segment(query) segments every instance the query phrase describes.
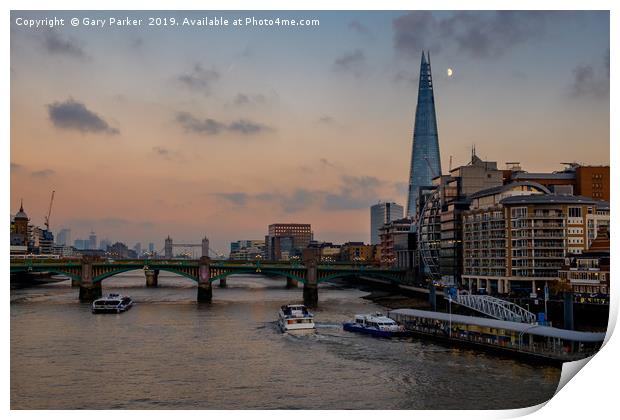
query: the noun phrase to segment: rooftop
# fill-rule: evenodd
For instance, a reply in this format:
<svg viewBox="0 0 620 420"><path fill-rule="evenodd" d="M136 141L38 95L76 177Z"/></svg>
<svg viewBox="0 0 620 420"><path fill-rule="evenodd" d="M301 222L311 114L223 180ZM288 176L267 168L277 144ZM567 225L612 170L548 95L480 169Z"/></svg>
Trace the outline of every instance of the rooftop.
<svg viewBox="0 0 620 420"><path fill-rule="evenodd" d="M570 180L575 179L575 172L541 173L519 172L512 175L512 179L517 180L539 179L544 180Z"/></svg>
<svg viewBox="0 0 620 420"><path fill-rule="evenodd" d="M468 198L471 199L497 194L511 189L515 187L524 186L529 186L534 188L548 195L550 192L547 188L540 184L534 182L528 181L521 181L507 184L478 191L470 195Z"/></svg>
<svg viewBox="0 0 620 420"><path fill-rule="evenodd" d="M589 204L593 205L597 204L597 201L590 198L582 196L547 194L533 194L529 195L525 195L513 196L502 199L500 203L504 205L525 204Z"/></svg>
<svg viewBox="0 0 620 420"><path fill-rule="evenodd" d="M468 316L443 313L410 309L400 309L390 311L388 315L395 314L414 316L416 317L446 321L452 320L452 322L508 330L535 335L579 342L600 342L604 341L606 333L594 332L585 332L561 329L553 327L531 324Z"/></svg>

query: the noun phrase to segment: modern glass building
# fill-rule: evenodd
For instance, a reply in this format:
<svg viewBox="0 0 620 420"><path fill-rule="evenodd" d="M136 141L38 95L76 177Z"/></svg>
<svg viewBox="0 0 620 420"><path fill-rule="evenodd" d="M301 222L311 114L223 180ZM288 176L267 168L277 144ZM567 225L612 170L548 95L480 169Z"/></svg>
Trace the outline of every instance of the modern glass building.
<svg viewBox="0 0 620 420"><path fill-rule="evenodd" d="M403 217L403 207L393 202L379 202L378 204L372 205L370 209L371 223L370 230L371 228L371 245L375 245L380 243L380 230L384 224Z"/></svg>
<svg viewBox="0 0 620 420"><path fill-rule="evenodd" d="M430 59L430 54L422 52L419 82L418 100L416 110L410 171L407 210L406 216L416 218L416 201L420 188L424 186L431 186L433 178L441 175L441 168L433 88Z"/></svg>

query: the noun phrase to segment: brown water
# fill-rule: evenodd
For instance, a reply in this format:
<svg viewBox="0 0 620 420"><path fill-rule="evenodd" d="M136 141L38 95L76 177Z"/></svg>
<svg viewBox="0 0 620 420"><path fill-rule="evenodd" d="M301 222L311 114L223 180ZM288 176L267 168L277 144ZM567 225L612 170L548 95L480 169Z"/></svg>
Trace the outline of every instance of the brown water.
<svg viewBox="0 0 620 420"><path fill-rule="evenodd" d="M414 339L385 340L344 332L340 324L355 314L383 310L380 306L361 298L365 291L324 284L319 291L319 308L315 312L318 334L298 337L280 333L275 322L279 305L301 301L301 289L285 290L283 281L249 276L229 277L227 289L214 288L214 302L209 305L195 303L196 289L193 283L181 277L160 275L160 288L145 289L143 275L128 273L104 281L104 293L118 292L132 296L136 304L130 311L119 315L91 315L89 305L77 303L78 291L66 282L11 291L11 409L298 409L458 409L515 408L529 406L548 400L556 390L560 369L536 366L468 350L457 350Z"/></svg>

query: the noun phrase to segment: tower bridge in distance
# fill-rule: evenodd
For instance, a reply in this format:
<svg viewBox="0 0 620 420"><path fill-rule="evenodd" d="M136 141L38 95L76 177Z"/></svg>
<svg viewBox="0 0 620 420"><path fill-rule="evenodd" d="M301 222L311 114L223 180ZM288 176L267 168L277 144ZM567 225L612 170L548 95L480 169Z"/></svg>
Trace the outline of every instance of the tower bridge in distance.
<svg viewBox="0 0 620 420"><path fill-rule="evenodd" d="M11 273L30 272L47 272L69 276L72 281L72 286L79 287L79 298L81 302L91 302L101 296L101 285L103 281L120 273L137 270L144 270L147 287L157 287L159 272L166 271L180 275L197 283L197 302L211 302L213 294L212 283L218 280L220 287L226 287L226 280L228 276L240 274L254 274L270 276L284 276L287 280L287 287L296 287L299 282L303 284L303 292L304 304L310 307L316 307L318 303L318 284L334 279L352 277L362 277L381 281L387 284L408 284L411 279L411 273L404 269L345 264L319 264L318 258L310 252L299 262L241 261L211 260L207 255L195 260L154 259L118 260L99 259L92 257L84 257L80 259L36 260L11 260Z"/></svg>

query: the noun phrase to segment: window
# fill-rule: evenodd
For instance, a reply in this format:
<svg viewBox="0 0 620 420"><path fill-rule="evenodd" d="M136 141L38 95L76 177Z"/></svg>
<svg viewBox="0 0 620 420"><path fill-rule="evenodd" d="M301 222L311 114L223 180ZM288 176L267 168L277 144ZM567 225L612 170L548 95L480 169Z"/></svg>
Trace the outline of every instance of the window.
<svg viewBox="0 0 620 420"><path fill-rule="evenodd" d="M512 218L522 218L527 216L527 207L519 207L515 208L512 208L511 210L511 214Z"/></svg>
<svg viewBox="0 0 620 420"><path fill-rule="evenodd" d="M582 210L581 207L569 207L569 217L582 217L581 210Z"/></svg>

